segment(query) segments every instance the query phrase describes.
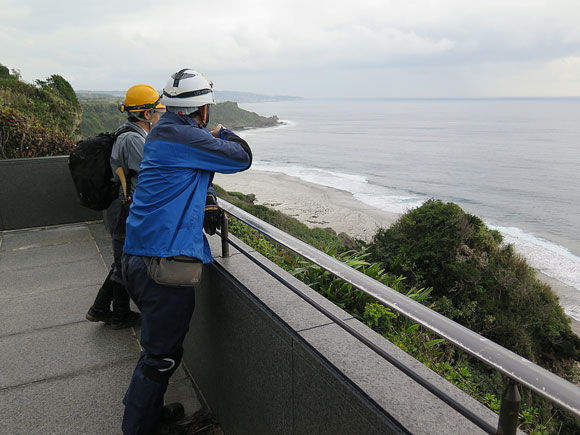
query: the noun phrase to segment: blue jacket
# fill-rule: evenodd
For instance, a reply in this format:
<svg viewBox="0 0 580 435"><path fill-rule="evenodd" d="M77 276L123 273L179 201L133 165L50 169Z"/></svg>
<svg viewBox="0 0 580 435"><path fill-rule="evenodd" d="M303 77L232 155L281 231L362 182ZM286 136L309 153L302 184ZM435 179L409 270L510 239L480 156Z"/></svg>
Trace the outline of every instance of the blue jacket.
<svg viewBox="0 0 580 435"><path fill-rule="evenodd" d="M215 172L234 173L248 169L252 161L251 151L246 142L229 130L222 128L218 138L214 138L209 131L201 127L191 118L166 112L147 136L138 181L126 226L126 239L123 252L134 255L165 257L184 255L201 259L205 264L213 261L209 245L202 231L206 196Z"/></svg>

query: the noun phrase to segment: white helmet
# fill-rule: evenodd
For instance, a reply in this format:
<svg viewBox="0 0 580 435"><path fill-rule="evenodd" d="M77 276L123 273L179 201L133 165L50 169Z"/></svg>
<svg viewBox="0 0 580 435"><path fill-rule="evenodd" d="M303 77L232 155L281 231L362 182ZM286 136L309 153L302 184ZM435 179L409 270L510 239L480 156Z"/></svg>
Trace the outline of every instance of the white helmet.
<svg viewBox="0 0 580 435"><path fill-rule="evenodd" d="M196 111L198 108L207 104L215 104L215 99L213 91L213 83L205 77L202 73L189 69L182 69L171 76L164 87L161 102L166 106L168 111L177 113L180 112L185 115Z"/></svg>

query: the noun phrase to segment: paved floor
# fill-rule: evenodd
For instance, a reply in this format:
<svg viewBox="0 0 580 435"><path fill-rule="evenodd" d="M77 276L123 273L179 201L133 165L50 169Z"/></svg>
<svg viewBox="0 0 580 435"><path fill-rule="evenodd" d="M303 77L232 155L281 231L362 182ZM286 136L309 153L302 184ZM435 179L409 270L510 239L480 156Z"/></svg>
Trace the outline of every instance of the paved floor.
<svg viewBox="0 0 580 435"><path fill-rule="evenodd" d="M130 329L115 331L105 324L87 322L84 317L108 271L108 266L112 261L112 252L110 239L102 223L94 223L0 232L0 434L104 434L119 434L123 410L122 399L139 354L138 330ZM186 370L181 366L172 379L166 398L168 402L178 400L184 403L188 417L205 413Z"/></svg>

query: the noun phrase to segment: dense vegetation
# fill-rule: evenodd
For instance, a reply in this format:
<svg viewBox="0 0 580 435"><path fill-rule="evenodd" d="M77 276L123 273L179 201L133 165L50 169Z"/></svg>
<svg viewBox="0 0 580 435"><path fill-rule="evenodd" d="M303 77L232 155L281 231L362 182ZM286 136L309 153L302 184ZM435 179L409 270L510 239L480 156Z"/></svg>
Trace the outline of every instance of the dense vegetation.
<svg viewBox="0 0 580 435"><path fill-rule="evenodd" d="M571 330L568 321L550 288L536 279L533 271L509 245L505 246L499 233L488 229L479 218L465 213L456 204L431 201L401 217L391 228L379 230L371 243L353 250L346 248L336 234L320 229L313 229L281 213L253 203L254 196L228 192L217 188L219 196L279 228L327 252L353 267L569 380L578 384L578 362L580 355L580 340ZM499 374L389 309L377 303L351 286L267 239L245 225L232 218L230 231L300 279L466 392L498 413L505 381ZM521 429L533 434L558 433L580 433L580 425L577 419L524 390L520 417Z"/></svg>
<svg viewBox="0 0 580 435"><path fill-rule="evenodd" d="M79 133L78 128L82 114L81 108L72 87L64 78L58 75L53 75L44 80L37 80L34 85L26 83L21 80L18 71L10 72L8 68L0 64L0 158L36 157L70 153Z"/></svg>
<svg viewBox="0 0 580 435"><path fill-rule="evenodd" d="M381 262L386 269L398 274L404 274L412 285L433 287L433 298L442 314L495 341L534 362L560 374L565 374L580 357L580 339L571 331L568 320L549 286L538 280L533 269L528 266L524 258L515 253L510 245L503 245L501 233L488 229L480 219L464 212L455 204L431 200L419 208L409 212L390 228L380 230L375 236L370 248L372 260Z"/></svg>
<svg viewBox="0 0 580 435"><path fill-rule="evenodd" d="M96 101L85 101L81 99L81 104L83 111L82 121L80 125L81 134L83 138L94 136L102 132L110 132L114 131L127 120L127 115L122 113L118 110L118 102Z"/></svg>

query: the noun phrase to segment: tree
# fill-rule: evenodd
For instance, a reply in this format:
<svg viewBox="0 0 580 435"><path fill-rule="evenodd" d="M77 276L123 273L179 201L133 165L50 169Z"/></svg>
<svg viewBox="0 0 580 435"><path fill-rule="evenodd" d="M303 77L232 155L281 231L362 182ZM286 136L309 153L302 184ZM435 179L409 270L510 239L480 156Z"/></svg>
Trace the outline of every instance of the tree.
<svg viewBox="0 0 580 435"><path fill-rule="evenodd" d="M20 81L21 79L22 81L21 71L18 69L11 69L11 75L16 79Z"/></svg>
<svg viewBox="0 0 580 435"><path fill-rule="evenodd" d="M7 67L1 64L0 65L0 78L11 78L10 71Z"/></svg>
<svg viewBox="0 0 580 435"><path fill-rule="evenodd" d="M61 75L53 74L45 80L36 80L36 85L42 89L50 91L58 95L65 100L71 104L76 107L80 107L76 94L74 90L67 80L65 80Z"/></svg>

